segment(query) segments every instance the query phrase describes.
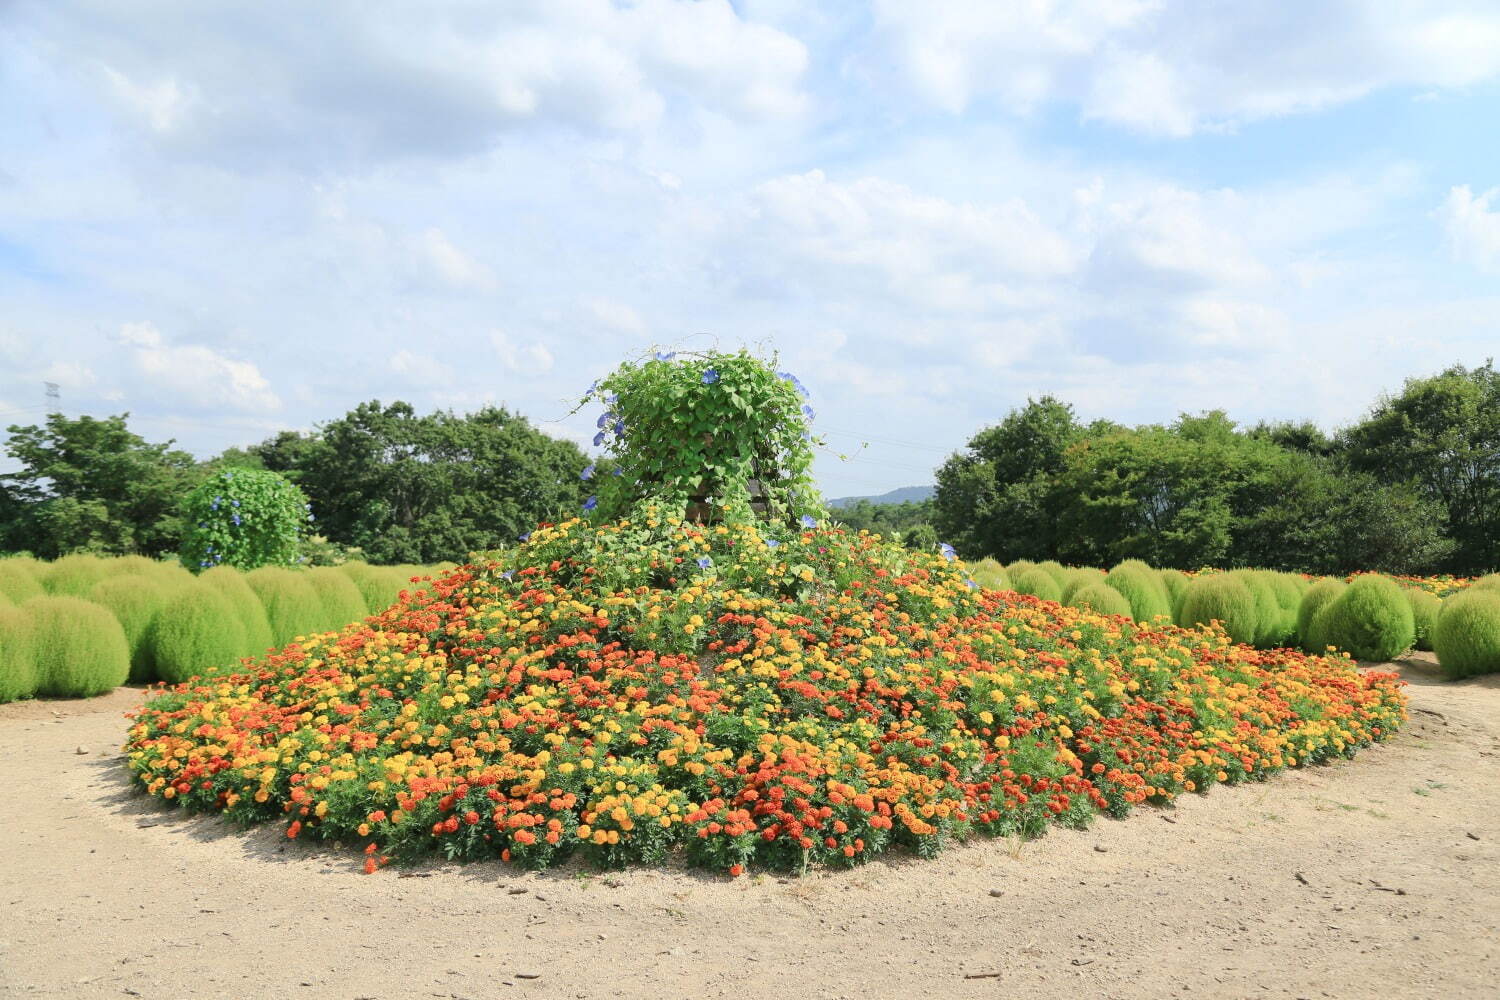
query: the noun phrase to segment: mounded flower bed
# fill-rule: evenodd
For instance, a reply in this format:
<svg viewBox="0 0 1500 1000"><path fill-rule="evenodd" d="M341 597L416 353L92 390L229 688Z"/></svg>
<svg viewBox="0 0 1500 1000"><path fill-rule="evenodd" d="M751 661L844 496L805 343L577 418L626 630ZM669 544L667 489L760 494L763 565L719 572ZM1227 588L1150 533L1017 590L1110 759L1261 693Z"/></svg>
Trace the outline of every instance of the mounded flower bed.
<svg viewBox="0 0 1500 1000"><path fill-rule="evenodd" d="M545 526L499 561L468 565L405 593L398 605L362 623L291 646L236 675L198 679L154 695L138 715L127 742L130 769L149 793L248 822L281 820L288 834L365 846L371 871L387 860L437 853L453 858L498 857L541 868L578 853L601 865L659 864L670 856L736 874L749 867L796 871L809 864L855 864L895 847L930 856L946 842L976 835L1039 835L1049 823L1084 824L1099 811L1122 816L1138 805L1352 753L1398 728L1406 714L1395 675L1357 672L1349 660L1233 645L1221 631L1157 628L974 585L952 553L928 555L803 521L800 530L750 521L709 527L680 523L680 511L642 505L629 518Z"/></svg>

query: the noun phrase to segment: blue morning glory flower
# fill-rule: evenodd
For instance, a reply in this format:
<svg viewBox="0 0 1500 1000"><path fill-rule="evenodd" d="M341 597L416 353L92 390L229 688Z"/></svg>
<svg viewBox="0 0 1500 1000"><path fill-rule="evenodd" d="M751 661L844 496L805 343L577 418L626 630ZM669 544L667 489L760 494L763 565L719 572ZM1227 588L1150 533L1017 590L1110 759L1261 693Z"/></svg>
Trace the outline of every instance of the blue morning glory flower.
<svg viewBox="0 0 1500 1000"><path fill-rule="evenodd" d="M237 509L241 505L239 500L236 499L231 501L231 506Z"/></svg>
<svg viewBox="0 0 1500 1000"><path fill-rule="evenodd" d="M529 542L531 536L531 532L527 532L519 536L519 541L523 543Z"/></svg>
<svg viewBox="0 0 1500 1000"><path fill-rule="evenodd" d="M801 409L804 416L810 421L815 419L815 412L810 405L804 404Z"/></svg>
<svg viewBox="0 0 1500 1000"><path fill-rule="evenodd" d="M673 360L676 356L675 352L668 351L670 352L656 352L655 356L655 360L664 362Z"/></svg>
<svg viewBox="0 0 1500 1000"><path fill-rule="evenodd" d="M940 543L939 550L945 559L952 561L956 558L956 551L952 545L948 543Z"/></svg>
<svg viewBox="0 0 1500 1000"><path fill-rule="evenodd" d="M595 447L602 445L605 438L605 432L601 431L593 437L593 443Z"/></svg>
<svg viewBox="0 0 1500 1000"><path fill-rule="evenodd" d="M586 481L592 478L595 472L596 468L595 464L590 464L584 469L580 475L581 480Z"/></svg>
<svg viewBox="0 0 1500 1000"><path fill-rule="evenodd" d="M596 428L603 429L614 420L615 416L613 412L606 411L599 418L596 423Z"/></svg>
<svg viewBox="0 0 1500 1000"><path fill-rule="evenodd" d="M706 369L701 378L702 384L709 385L716 383L720 380L720 375L714 368Z"/></svg>
<svg viewBox="0 0 1500 1000"><path fill-rule="evenodd" d="M964 581L966 585L969 589L976 589L977 585L975 581L971 579L966 577Z"/></svg>
<svg viewBox="0 0 1500 1000"><path fill-rule="evenodd" d="M800 520L802 527L810 530L816 527L817 523L815 518L808 514L803 514Z"/></svg>
<svg viewBox="0 0 1500 1000"><path fill-rule="evenodd" d="M600 386L602 380L596 379L590 386L587 394L594 394Z"/></svg>
<svg viewBox="0 0 1500 1000"><path fill-rule="evenodd" d="M204 560L200 562L200 568L207 568L210 564L208 561Z"/></svg>
<svg viewBox="0 0 1500 1000"><path fill-rule="evenodd" d="M304 504L304 509L310 511L312 508L311 502Z"/></svg>
<svg viewBox="0 0 1500 1000"><path fill-rule="evenodd" d="M624 474L623 469L617 466L613 471L613 475L617 477L622 477Z"/></svg>
<svg viewBox="0 0 1500 1000"><path fill-rule="evenodd" d="M512 570L506 570L500 574L503 579L510 580L512 579L514 571Z"/></svg>
<svg viewBox="0 0 1500 1000"><path fill-rule="evenodd" d="M765 543L768 548L775 549L781 544L778 539L766 539Z"/></svg>
<svg viewBox="0 0 1500 1000"><path fill-rule="evenodd" d="M232 515L232 523L236 526L240 526L242 519L238 514Z"/></svg>
<svg viewBox="0 0 1500 1000"><path fill-rule="evenodd" d="M582 504L582 509L585 511L593 511L597 506L598 501L596 495L590 497Z"/></svg>
<svg viewBox="0 0 1500 1000"><path fill-rule="evenodd" d="M697 559L697 565L702 569L708 569L713 565L712 558L705 556Z"/></svg>

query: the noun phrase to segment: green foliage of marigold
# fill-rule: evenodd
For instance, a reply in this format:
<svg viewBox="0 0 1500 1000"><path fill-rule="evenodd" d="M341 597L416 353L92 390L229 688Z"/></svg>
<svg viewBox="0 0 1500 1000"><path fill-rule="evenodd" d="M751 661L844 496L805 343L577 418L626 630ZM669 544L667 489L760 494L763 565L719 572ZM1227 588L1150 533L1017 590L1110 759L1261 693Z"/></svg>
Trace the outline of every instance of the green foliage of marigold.
<svg viewBox="0 0 1500 1000"><path fill-rule="evenodd" d="M91 696L113 690L128 679L130 668L130 648L123 628L109 609L77 597L65 596L42 596L28 601L20 610L30 616L37 677L37 693L45 696L75 698Z"/></svg>
<svg viewBox="0 0 1500 1000"><path fill-rule="evenodd" d="M823 504L811 478L814 439L809 428L814 414L806 399L808 391L798 378L747 352L711 352L657 352L641 361L627 362L590 388L579 407L597 399L605 405L594 443L607 448L609 469L591 465L583 475L597 485L584 507L597 520L622 516L646 500L656 500L684 510L692 497L707 497L727 520L751 516L750 482L760 482L770 517L787 522L824 515Z"/></svg>
<svg viewBox="0 0 1500 1000"><path fill-rule="evenodd" d="M1362 660L1387 662L1412 647L1415 637L1415 624L1411 607L1398 585L1388 578L1374 574L1366 574L1355 579L1320 615L1327 614L1325 625L1327 642Z"/></svg>
<svg viewBox="0 0 1500 1000"><path fill-rule="evenodd" d="M1445 675L1453 679L1490 673L1500 672L1500 593L1492 589L1472 589L1446 599L1433 627L1432 645Z"/></svg>
<svg viewBox="0 0 1500 1000"><path fill-rule="evenodd" d="M1154 628L972 584L962 562L827 528L760 522L684 525L676 508L640 505L630 517L592 526L578 519L537 529L523 546L408 589L404 602L340 631L314 635L236 675L197 679L152 698L136 718L127 744L130 771L149 793L248 822L280 819L288 833L367 848L372 871L387 857L499 858L541 868L578 856L596 865L659 864L672 858L738 875L747 865L781 871L858 863L895 848L926 856L969 836L1037 835L1052 823L1075 825L1216 784L1259 778L1278 769L1346 756L1400 726L1405 709L1395 676L1357 673L1347 659L1245 649L1219 631Z"/></svg>
<svg viewBox="0 0 1500 1000"><path fill-rule="evenodd" d="M233 468L215 474L192 490L182 502L181 514L185 529L182 548L182 561L189 569L205 569L222 564L249 571L263 566L284 566L298 563L302 540L313 517L310 504L301 490L278 473L259 469Z"/></svg>

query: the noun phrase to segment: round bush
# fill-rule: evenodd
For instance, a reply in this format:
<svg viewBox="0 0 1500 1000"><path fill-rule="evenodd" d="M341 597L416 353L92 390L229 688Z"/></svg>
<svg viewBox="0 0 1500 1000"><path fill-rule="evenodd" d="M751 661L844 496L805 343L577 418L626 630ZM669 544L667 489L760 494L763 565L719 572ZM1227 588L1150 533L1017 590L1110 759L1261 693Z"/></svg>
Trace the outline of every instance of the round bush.
<svg viewBox="0 0 1500 1000"><path fill-rule="evenodd" d="M31 697L37 692L37 673L31 616L20 608L0 607L0 703Z"/></svg>
<svg viewBox="0 0 1500 1000"><path fill-rule="evenodd" d="M244 644L240 656L260 656L276 645L276 640L265 608L259 596L247 581L246 575L231 567L221 566L206 570L199 579L218 590L228 601L232 611L239 621L244 637Z"/></svg>
<svg viewBox="0 0 1500 1000"><path fill-rule="evenodd" d="M363 619L370 613L358 588L346 575L331 567L321 567L304 571L308 581L316 592L320 601L322 629L327 630L337 629Z"/></svg>
<svg viewBox="0 0 1500 1000"><path fill-rule="evenodd" d="M1236 570L1229 574L1240 581L1251 593L1255 600L1257 619L1255 637L1252 644L1262 648L1274 648L1284 643L1281 634L1282 611L1272 586L1263 572L1250 570Z"/></svg>
<svg viewBox="0 0 1500 1000"><path fill-rule="evenodd" d="M61 596L42 596L28 601L21 609L32 618L38 694L57 697L87 697L112 690L128 680L130 669L130 649L122 626L109 609L77 597Z"/></svg>
<svg viewBox="0 0 1500 1000"><path fill-rule="evenodd" d="M116 557L106 559L104 568L106 578L116 576L131 575L152 578L156 577L163 563L145 556L136 554Z"/></svg>
<svg viewBox="0 0 1500 1000"><path fill-rule="evenodd" d="M285 646L298 636L307 636L321 631L322 605L317 592L307 578L307 573L276 567L264 567L245 574L245 580L261 600L271 627L273 645Z"/></svg>
<svg viewBox="0 0 1500 1000"><path fill-rule="evenodd" d="M1445 675L1453 679L1500 671L1500 591L1471 589L1445 599L1432 632L1432 644Z"/></svg>
<svg viewBox="0 0 1500 1000"><path fill-rule="evenodd" d="M1385 577L1367 573L1357 578L1325 609L1328 616L1326 623L1328 643L1348 652L1357 659L1369 661L1388 661L1410 648L1415 638L1415 624L1411 606L1396 583Z"/></svg>
<svg viewBox="0 0 1500 1000"><path fill-rule="evenodd" d="M1414 641L1415 649L1432 651L1432 629L1444 602L1432 593L1414 588L1403 588L1404 595L1411 606L1413 615L1415 636Z"/></svg>
<svg viewBox="0 0 1500 1000"><path fill-rule="evenodd" d="M91 554L76 554L65 556L46 566L43 578L44 587L47 593L56 596L85 597L95 584L109 575L109 560Z"/></svg>
<svg viewBox="0 0 1500 1000"><path fill-rule="evenodd" d="M970 574L977 584L986 589L995 590L1010 590L1010 583L1009 578L1000 563L992 558L987 557L970 565ZM378 610L375 605L371 603L370 607L372 611Z"/></svg>
<svg viewBox="0 0 1500 1000"><path fill-rule="evenodd" d="M1023 559L1019 559L1006 565L1005 570L1013 583L1019 576L1028 570L1036 568L1037 563L1031 560Z"/></svg>
<svg viewBox="0 0 1500 1000"><path fill-rule="evenodd" d="M1302 595L1305 589L1301 584L1301 578L1288 573L1268 572L1263 576L1276 598L1280 611L1275 642L1275 646L1282 646L1295 641L1298 634L1297 625Z"/></svg>
<svg viewBox="0 0 1500 1000"><path fill-rule="evenodd" d="M110 577L95 584L88 596L89 600L110 610L122 627L130 652L129 681L147 683L158 679L146 639L153 620L167 599L167 591L156 581L140 575L122 575Z"/></svg>
<svg viewBox="0 0 1500 1000"><path fill-rule="evenodd" d="M1174 621L1180 610L1182 599L1191 580L1185 573L1174 569L1159 570L1159 575L1167 591L1171 605Z"/></svg>
<svg viewBox="0 0 1500 1000"><path fill-rule="evenodd" d="M229 599L216 586L200 581L179 591L166 600L148 632L148 641L156 671L163 681L179 683L191 677L229 671L237 666L246 645L244 630Z"/></svg>
<svg viewBox="0 0 1500 1000"><path fill-rule="evenodd" d="M1090 567L1071 569L1062 589L1061 597L1063 603L1073 605L1073 598L1078 591L1091 584L1104 582L1106 575L1103 570Z"/></svg>
<svg viewBox="0 0 1500 1000"><path fill-rule="evenodd" d="M34 597L43 595L45 591L31 560L15 558L0 559L0 592L6 595L11 602L18 605Z"/></svg>
<svg viewBox="0 0 1500 1000"><path fill-rule="evenodd" d="M1500 591L1500 573L1494 573L1486 576L1474 581L1469 589L1474 590Z"/></svg>
<svg viewBox="0 0 1500 1000"><path fill-rule="evenodd" d="M1078 589L1068 603L1075 608L1090 609L1101 614L1133 618L1133 610L1129 600L1117 589L1102 582L1092 582Z"/></svg>
<svg viewBox="0 0 1500 1000"><path fill-rule="evenodd" d="M1296 631L1303 649L1311 653L1322 654L1327 646L1326 635L1315 634L1314 622L1317 614L1346 590L1346 584L1341 580L1334 578L1325 578L1316 582L1303 594L1299 604Z"/></svg>
<svg viewBox="0 0 1500 1000"><path fill-rule="evenodd" d="M1171 602L1166 588L1154 570L1139 561L1131 561L1116 565L1106 577L1105 583L1120 593L1130 605L1132 617L1138 622L1148 623L1159 617L1171 618Z"/></svg>
<svg viewBox="0 0 1500 1000"><path fill-rule="evenodd" d="M1184 627L1202 626L1217 620L1235 643L1253 644L1260 627L1260 615L1255 595L1242 579L1228 574L1216 574L1193 579L1184 596L1177 623Z"/></svg>
<svg viewBox="0 0 1500 1000"><path fill-rule="evenodd" d="M1044 600L1058 602L1061 596L1061 589L1051 574L1039 567L1034 567L1024 570L1019 576L1013 576L1012 585L1015 592L1036 597Z"/></svg>
<svg viewBox="0 0 1500 1000"><path fill-rule="evenodd" d="M1064 586L1070 571L1059 562L1055 560L1046 560L1036 564L1036 568L1043 570L1051 576L1060 589Z"/></svg>
<svg viewBox="0 0 1500 1000"><path fill-rule="evenodd" d="M183 500L182 517L188 527L182 543L182 559L189 568L205 569L221 564L249 570L264 566L285 566L298 562L301 543L312 517L310 505L301 490L276 472L239 468L224 470L201 483Z"/></svg>

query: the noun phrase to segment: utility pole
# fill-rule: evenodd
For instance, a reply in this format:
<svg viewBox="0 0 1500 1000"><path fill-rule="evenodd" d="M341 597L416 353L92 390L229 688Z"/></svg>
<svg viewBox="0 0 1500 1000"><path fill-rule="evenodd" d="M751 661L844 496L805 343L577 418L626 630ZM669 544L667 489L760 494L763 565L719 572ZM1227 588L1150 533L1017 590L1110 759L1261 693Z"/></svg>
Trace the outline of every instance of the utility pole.
<svg viewBox="0 0 1500 1000"><path fill-rule="evenodd" d="M48 381L44 383L47 402L47 416L61 415L60 392L60 387L58 383Z"/></svg>

